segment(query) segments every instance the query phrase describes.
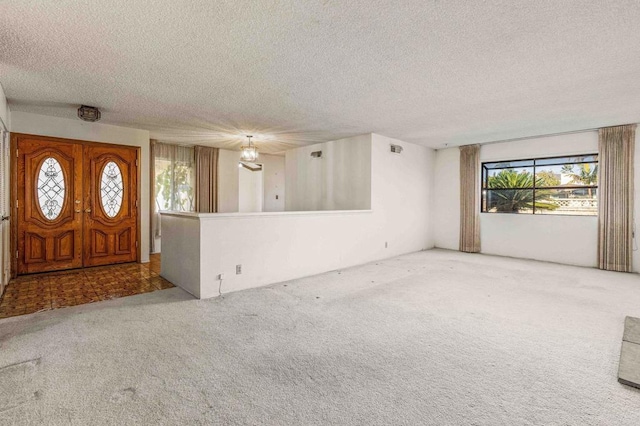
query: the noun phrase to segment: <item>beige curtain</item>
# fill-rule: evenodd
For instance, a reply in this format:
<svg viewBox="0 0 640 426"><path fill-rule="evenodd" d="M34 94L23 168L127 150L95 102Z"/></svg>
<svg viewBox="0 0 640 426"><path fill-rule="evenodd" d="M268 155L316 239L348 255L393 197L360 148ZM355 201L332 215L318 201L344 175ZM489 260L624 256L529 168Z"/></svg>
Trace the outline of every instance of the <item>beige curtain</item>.
<svg viewBox="0 0 640 426"><path fill-rule="evenodd" d="M460 232L459 251L474 253L480 252L480 228L479 207L480 175L480 161L479 157L480 149L480 145L469 145L460 147Z"/></svg>
<svg viewBox="0 0 640 426"><path fill-rule="evenodd" d="M196 170L196 212L217 212L218 192L218 163L219 149L209 147L195 146Z"/></svg>
<svg viewBox="0 0 640 426"><path fill-rule="evenodd" d="M633 235L634 179L634 153L636 124L603 128L599 130L599 221L598 259L600 269L616 271L631 272L632 268Z"/></svg>

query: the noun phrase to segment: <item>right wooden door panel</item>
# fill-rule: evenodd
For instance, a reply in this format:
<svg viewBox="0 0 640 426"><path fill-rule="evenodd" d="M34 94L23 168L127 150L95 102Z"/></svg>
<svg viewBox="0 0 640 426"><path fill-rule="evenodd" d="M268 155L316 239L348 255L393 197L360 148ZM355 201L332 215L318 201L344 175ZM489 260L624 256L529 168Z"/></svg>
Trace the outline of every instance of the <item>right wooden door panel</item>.
<svg viewBox="0 0 640 426"><path fill-rule="evenodd" d="M126 147L91 145L84 148L84 173L86 177L84 228L84 267L135 261L137 257L137 150Z"/></svg>

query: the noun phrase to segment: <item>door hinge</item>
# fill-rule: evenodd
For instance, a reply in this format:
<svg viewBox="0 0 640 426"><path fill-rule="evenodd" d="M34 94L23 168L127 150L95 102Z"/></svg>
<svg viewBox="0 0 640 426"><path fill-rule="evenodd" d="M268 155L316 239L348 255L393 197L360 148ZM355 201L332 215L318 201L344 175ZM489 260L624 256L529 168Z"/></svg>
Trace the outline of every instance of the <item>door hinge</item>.
<svg viewBox="0 0 640 426"><path fill-rule="evenodd" d="M138 241L136 241L135 243L136 249L138 246Z"/></svg>
<svg viewBox="0 0 640 426"><path fill-rule="evenodd" d="M16 259L20 258L19 257L19 251L16 251Z"/></svg>
<svg viewBox="0 0 640 426"><path fill-rule="evenodd" d="M17 199L16 202L16 210L19 206L18 200Z"/></svg>
<svg viewBox="0 0 640 426"><path fill-rule="evenodd" d="M137 167L139 165L138 160L139 159L136 159L135 164Z"/></svg>
<svg viewBox="0 0 640 426"><path fill-rule="evenodd" d="M19 158L19 151L20 150L16 149L16 158Z"/></svg>

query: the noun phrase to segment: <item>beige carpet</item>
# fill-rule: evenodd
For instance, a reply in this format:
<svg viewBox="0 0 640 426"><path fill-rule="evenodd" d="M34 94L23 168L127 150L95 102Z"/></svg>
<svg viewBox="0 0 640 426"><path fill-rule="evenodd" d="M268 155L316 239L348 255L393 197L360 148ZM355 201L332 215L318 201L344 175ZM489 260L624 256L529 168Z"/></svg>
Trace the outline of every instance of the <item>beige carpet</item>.
<svg viewBox="0 0 640 426"><path fill-rule="evenodd" d="M640 316L640 276L636 275L437 250L432 250L263 288L226 295L223 299L196 301L178 288L127 298L0 321L0 424L192 424L397 425L401 424L554 425L640 425L640 392L617 383L617 366L625 315Z"/></svg>

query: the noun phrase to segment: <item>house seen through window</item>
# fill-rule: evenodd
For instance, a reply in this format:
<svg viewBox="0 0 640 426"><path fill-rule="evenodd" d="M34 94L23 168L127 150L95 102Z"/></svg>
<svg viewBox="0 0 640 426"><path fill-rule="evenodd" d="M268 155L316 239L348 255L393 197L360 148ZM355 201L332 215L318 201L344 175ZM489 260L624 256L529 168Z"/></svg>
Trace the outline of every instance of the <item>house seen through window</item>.
<svg viewBox="0 0 640 426"><path fill-rule="evenodd" d="M482 213L552 214L559 215L597 215L598 163L598 154L491 162L482 163Z"/></svg>

